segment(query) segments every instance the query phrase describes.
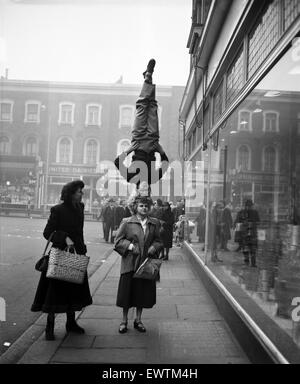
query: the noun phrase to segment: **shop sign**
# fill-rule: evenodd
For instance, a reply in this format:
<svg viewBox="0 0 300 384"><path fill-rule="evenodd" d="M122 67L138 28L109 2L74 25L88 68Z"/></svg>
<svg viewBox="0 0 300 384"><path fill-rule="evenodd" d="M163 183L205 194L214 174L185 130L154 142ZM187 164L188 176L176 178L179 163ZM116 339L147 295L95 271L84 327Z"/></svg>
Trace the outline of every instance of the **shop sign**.
<svg viewBox="0 0 300 384"><path fill-rule="evenodd" d="M50 166L49 169L49 173L56 174L72 174L70 175L76 174L80 175L87 174L96 174L96 167L90 167L72 166Z"/></svg>

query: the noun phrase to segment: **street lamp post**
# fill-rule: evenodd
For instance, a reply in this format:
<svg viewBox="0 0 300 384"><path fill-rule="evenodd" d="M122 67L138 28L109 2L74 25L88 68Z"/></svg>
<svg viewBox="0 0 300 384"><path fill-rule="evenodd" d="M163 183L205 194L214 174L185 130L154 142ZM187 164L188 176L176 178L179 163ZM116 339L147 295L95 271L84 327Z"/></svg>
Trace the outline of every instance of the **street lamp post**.
<svg viewBox="0 0 300 384"><path fill-rule="evenodd" d="M46 215L47 209L48 188L49 166L49 162L50 146L50 129L51 129L49 109L48 108L47 118L47 138L46 157L45 176L44 185L44 189L43 208L43 214ZM47 108L44 104L41 107L44 112Z"/></svg>

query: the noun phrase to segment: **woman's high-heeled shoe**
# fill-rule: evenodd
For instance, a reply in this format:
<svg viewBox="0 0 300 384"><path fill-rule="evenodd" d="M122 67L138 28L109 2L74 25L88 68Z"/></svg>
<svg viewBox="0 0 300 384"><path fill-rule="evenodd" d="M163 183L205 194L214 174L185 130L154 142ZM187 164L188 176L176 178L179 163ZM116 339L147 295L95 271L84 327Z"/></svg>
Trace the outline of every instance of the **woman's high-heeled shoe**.
<svg viewBox="0 0 300 384"><path fill-rule="evenodd" d="M146 329L141 321L134 320L134 328L138 330L138 331L143 333L146 332Z"/></svg>
<svg viewBox="0 0 300 384"><path fill-rule="evenodd" d="M121 322L119 328L119 333L122 333L120 334L126 333L128 329L127 326L127 321L125 322Z"/></svg>

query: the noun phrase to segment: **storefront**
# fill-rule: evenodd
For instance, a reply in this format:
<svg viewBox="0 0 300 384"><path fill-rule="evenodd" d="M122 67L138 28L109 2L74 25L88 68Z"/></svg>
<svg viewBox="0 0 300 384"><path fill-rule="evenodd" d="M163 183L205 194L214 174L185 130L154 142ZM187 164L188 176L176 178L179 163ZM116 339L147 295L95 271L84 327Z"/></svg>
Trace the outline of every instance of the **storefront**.
<svg viewBox="0 0 300 384"><path fill-rule="evenodd" d="M34 207L36 207L37 201L38 179L37 175L38 173L38 160L32 156L23 156L1 155L0 158L0 169L1 179L0 188L1 204L19 205L21 208L23 204L25 209L29 203Z"/></svg>
<svg viewBox="0 0 300 384"><path fill-rule="evenodd" d="M199 203L190 198L186 200L188 216L196 221L198 226L190 235L187 227L185 233L187 241L192 241L192 248L205 263L219 278L239 284L248 299L253 301L276 326L272 333L261 324L262 329L290 362L293 348L300 357L300 135L300 29L300 2L290 0L278 1L265 2L258 14L253 12L253 19L245 23L236 42L231 41L232 47L237 46L228 57L223 57L219 69L208 86L209 92L203 94L206 112L202 112L201 90L199 96L200 101L194 118L185 113L188 97L183 102L181 112L186 124L186 160L199 161L205 166L197 170L203 181L203 202L206 212L200 214ZM280 342L282 333L289 339L284 345ZM193 146L193 129L196 136L195 142L203 144ZM244 303L246 299L235 297L239 304Z"/></svg>

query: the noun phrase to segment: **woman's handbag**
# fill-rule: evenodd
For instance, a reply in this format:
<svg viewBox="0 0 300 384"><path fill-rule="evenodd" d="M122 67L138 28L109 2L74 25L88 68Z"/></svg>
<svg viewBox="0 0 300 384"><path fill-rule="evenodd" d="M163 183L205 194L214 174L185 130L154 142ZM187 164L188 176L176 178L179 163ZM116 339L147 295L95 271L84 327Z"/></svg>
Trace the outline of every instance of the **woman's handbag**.
<svg viewBox="0 0 300 384"><path fill-rule="evenodd" d="M36 270L40 272L46 272L48 267L49 256L50 252L47 254L47 250L50 243L55 232L55 230L50 236L45 247L42 257L39 259L35 265L35 270Z"/></svg>
<svg viewBox="0 0 300 384"><path fill-rule="evenodd" d="M138 278L150 280L156 280L158 276L162 261L161 259L146 258L134 274L133 276L134 278Z"/></svg>
<svg viewBox="0 0 300 384"><path fill-rule="evenodd" d="M86 273L89 261L89 256L85 255L78 255L74 249L75 254L70 252L70 247L67 247L66 250L61 250L57 248L52 247L50 252L49 259L48 267L46 275L47 278L50 278L64 281L78 284L82 284Z"/></svg>

